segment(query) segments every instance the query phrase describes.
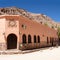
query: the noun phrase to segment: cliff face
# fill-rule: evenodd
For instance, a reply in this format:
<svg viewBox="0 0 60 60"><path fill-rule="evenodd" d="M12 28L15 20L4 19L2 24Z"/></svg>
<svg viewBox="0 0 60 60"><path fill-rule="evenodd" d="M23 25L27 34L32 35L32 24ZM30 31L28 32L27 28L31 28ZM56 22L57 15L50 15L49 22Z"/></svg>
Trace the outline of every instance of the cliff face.
<svg viewBox="0 0 60 60"><path fill-rule="evenodd" d="M58 23L54 21L49 17L43 14L38 14L32 13L20 8L12 7L8 7L4 8L0 8L0 15L21 15L28 18L37 22L45 25L55 29L57 30L58 27L60 27L60 23Z"/></svg>
<svg viewBox="0 0 60 60"><path fill-rule="evenodd" d="M53 20L49 17L43 14L30 14L32 15L34 20L41 23L42 24L43 24L52 28L56 29L56 31L59 26L60 28L60 23L58 23Z"/></svg>

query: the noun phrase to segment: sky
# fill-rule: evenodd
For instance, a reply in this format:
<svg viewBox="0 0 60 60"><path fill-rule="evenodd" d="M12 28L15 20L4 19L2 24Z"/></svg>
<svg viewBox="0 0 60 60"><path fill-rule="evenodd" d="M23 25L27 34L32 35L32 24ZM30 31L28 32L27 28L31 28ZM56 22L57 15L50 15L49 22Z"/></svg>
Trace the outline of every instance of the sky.
<svg viewBox="0 0 60 60"><path fill-rule="evenodd" d="M46 15L52 18L54 21L59 22L60 22L60 0L0 0L0 8L5 7L14 7L12 6L16 7L21 8L33 13L39 13L37 14L41 13Z"/></svg>

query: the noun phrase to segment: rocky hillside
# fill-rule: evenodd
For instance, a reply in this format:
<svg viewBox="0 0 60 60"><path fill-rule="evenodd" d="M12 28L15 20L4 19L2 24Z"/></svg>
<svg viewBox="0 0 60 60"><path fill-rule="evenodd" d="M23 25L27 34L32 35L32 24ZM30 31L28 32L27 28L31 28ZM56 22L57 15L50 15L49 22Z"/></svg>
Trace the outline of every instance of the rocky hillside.
<svg viewBox="0 0 60 60"><path fill-rule="evenodd" d="M38 14L32 13L20 8L12 7L8 7L4 8L0 8L0 15L21 15L30 19L31 20L33 20L39 23L43 24L52 28L57 29L59 26L60 28L60 23L58 23L53 20L49 17L43 14Z"/></svg>
<svg viewBox="0 0 60 60"><path fill-rule="evenodd" d="M32 15L34 20L40 23L50 27L51 28L53 28L57 30L58 27L60 27L60 23L55 22L54 20L47 16L43 14L30 14Z"/></svg>

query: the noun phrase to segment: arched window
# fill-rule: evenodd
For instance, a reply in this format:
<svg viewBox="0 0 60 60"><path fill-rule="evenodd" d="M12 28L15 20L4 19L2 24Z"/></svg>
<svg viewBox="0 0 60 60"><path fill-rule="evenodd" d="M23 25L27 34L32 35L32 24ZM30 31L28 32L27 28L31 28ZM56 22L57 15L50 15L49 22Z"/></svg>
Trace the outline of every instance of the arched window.
<svg viewBox="0 0 60 60"><path fill-rule="evenodd" d="M49 40L47 36L47 45L49 42Z"/></svg>
<svg viewBox="0 0 60 60"><path fill-rule="evenodd" d="M50 36L50 44L52 42L52 38Z"/></svg>
<svg viewBox="0 0 60 60"><path fill-rule="evenodd" d="M36 43L36 35L34 35L34 43Z"/></svg>
<svg viewBox="0 0 60 60"><path fill-rule="evenodd" d="M52 43L51 41L53 47L54 38L52 38Z"/></svg>
<svg viewBox="0 0 60 60"><path fill-rule="evenodd" d="M37 36L38 43L40 43L40 36Z"/></svg>
<svg viewBox="0 0 60 60"><path fill-rule="evenodd" d="M28 35L28 43L31 43L31 35Z"/></svg>
<svg viewBox="0 0 60 60"><path fill-rule="evenodd" d="M51 36L50 41L50 42L52 45L53 47L53 38Z"/></svg>
<svg viewBox="0 0 60 60"><path fill-rule="evenodd" d="M26 43L26 36L27 35L23 34L22 39L22 43Z"/></svg>

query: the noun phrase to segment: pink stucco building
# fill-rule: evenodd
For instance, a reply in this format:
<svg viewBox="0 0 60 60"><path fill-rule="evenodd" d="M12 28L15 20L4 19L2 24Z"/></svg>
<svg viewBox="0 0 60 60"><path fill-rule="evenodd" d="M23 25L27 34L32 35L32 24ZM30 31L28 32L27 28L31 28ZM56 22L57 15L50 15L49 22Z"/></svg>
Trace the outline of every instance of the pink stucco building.
<svg viewBox="0 0 60 60"><path fill-rule="evenodd" d="M48 27L49 26L45 26L41 24L31 20L25 17L24 17L17 15L1 15L0 18L0 50L16 49L19 50L17 49L22 49L22 50L26 49L30 49L43 47L56 45L58 39L57 32L57 31L53 29Z"/></svg>

